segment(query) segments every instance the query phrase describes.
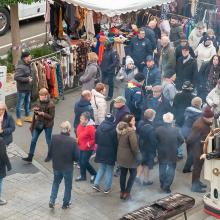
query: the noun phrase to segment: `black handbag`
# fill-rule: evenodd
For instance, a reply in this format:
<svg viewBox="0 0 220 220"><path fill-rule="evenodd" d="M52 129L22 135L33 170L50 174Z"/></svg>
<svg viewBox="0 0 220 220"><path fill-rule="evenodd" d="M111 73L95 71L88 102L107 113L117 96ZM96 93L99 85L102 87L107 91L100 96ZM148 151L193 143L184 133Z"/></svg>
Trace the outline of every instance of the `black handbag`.
<svg viewBox="0 0 220 220"><path fill-rule="evenodd" d="M34 127L36 127L34 128L40 131L42 131L44 128L44 123L42 121L36 120L35 125Z"/></svg>

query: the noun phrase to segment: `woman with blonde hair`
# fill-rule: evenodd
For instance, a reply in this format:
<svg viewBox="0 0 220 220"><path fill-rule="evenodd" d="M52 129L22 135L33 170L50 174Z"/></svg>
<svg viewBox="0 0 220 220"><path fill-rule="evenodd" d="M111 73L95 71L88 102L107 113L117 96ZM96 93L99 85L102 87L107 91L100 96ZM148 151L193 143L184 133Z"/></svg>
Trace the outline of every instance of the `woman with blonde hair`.
<svg viewBox="0 0 220 220"><path fill-rule="evenodd" d="M97 63L98 58L96 54L97 53L91 52L89 53L88 54L88 63L85 71L83 75L79 79L82 84L82 91L86 90L90 90L91 91L95 86L96 81L96 77L97 73L102 74L98 71L100 71L100 69Z"/></svg>

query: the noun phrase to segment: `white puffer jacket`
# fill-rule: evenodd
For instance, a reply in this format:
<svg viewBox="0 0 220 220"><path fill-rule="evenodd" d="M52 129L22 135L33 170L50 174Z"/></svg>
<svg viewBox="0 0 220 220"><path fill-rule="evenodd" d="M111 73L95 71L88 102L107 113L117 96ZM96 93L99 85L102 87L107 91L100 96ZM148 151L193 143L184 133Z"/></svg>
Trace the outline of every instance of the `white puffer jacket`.
<svg viewBox="0 0 220 220"><path fill-rule="evenodd" d="M98 92L94 89L93 88L91 92L92 94L92 98L91 103L94 113L95 124L98 125L102 124L101 123L105 118L105 116L107 112L107 104L105 98L106 97L102 94Z"/></svg>
<svg viewBox="0 0 220 220"><path fill-rule="evenodd" d="M212 90L211 90L206 99L206 103L207 102L209 106L213 107L214 113L215 115L216 113L216 115L220 113L220 88L219 90L218 85L216 85L216 87Z"/></svg>

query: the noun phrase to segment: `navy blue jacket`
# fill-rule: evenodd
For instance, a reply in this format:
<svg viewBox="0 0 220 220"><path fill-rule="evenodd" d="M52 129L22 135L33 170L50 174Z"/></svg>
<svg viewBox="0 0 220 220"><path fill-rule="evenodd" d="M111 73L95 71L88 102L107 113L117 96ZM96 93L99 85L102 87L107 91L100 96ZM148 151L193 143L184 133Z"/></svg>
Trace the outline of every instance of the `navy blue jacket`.
<svg viewBox="0 0 220 220"><path fill-rule="evenodd" d="M143 97L142 86L135 81L130 81L132 82L129 82L127 87L125 90L126 105L127 105L130 110L132 114L134 114L136 121L139 121L141 118L142 111L143 105Z"/></svg>
<svg viewBox="0 0 220 220"><path fill-rule="evenodd" d="M156 41L156 36L154 30L149 27L144 27L145 33L145 38L150 40L153 50L156 49L157 42Z"/></svg>
<svg viewBox="0 0 220 220"><path fill-rule="evenodd" d="M135 63L135 64L137 67L140 63L145 62L147 56L153 54L153 49L151 43L148 39L140 39L136 36L131 40L130 47L130 55L133 59Z"/></svg>
<svg viewBox="0 0 220 220"><path fill-rule="evenodd" d="M89 101L85 99L81 96L80 100L79 101L75 103L74 110L75 115L74 124L74 128L76 129L80 122L80 117L83 112L89 112L90 114L92 119L94 120L94 114L93 109L91 105L90 101Z"/></svg>
<svg viewBox="0 0 220 220"><path fill-rule="evenodd" d="M117 125L121 120L122 122L123 117L128 114L130 113L130 109L126 106L128 105L124 105L122 108L118 109L115 108L115 116L114 114L115 118L114 124Z"/></svg>
<svg viewBox="0 0 220 220"><path fill-rule="evenodd" d="M10 115L6 112L5 113L3 119L2 127L3 131L2 135L1 133L0 136L1 137L2 137L6 145L6 146L10 144L11 142L12 144L13 138L12 134L15 130L15 122L12 116Z"/></svg>
<svg viewBox="0 0 220 220"><path fill-rule="evenodd" d="M114 165L117 157L117 147L118 143L116 129L114 123L106 120L104 120L98 127L96 131L95 141L96 141L97 146L95 162L110 165Z"/></svg>
<svg viewBox="0 0 220 220"><path fill-rule="evenodd" d="M149 69L146 65L143 70L143 74L145 75L146 79L145 83L147 87L148 86L153 85L151 86L161 85L161 76L159 68L155 65L154 64L153 68Z"/></svg>
<svg viewBox="0 0 220 220"><path fill-rule="evenodd" d="M106 75L113 73L111 74L115 73L115 69L117 65L117 59L116 50L115 52L112 48L108 50L105 50L103 56L101 66L100 64L101 70L103 75Z"/></svg>

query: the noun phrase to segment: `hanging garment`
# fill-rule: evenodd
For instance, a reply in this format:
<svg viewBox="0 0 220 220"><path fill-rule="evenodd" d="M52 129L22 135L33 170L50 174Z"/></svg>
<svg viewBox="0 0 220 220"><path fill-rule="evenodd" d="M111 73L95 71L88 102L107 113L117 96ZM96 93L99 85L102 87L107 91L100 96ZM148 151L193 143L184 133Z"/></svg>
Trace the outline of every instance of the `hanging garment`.
<svg viewBox="0 0 220 220"><path fill-rule="evenodd" d="M42 62L38 61L37 63L36 61L36 65L38 72L38 80L39 78L38 86L39 90L43 88L49 89L48 88L48 86L46 76L46 72L45 67Z"/></svg>
<svg viewBox="0 0 220 220"><path fill-rule="evenodd" d="M104 42L106 41L106 37L104 35L100 35L99 42L100 40L100 44L98 54L98 64L100 65L101 64L104 52Z"/></svg>
<svg viewBox="0 0 220 220"><path fill-rule="evenodd" d="M55 32L55 22L54 17L55 9L53 4L50 4L50 31L52 36L54 36Z"/></svg>
<svg viewBox="0 0 220 220"><path fill-rule="evenodd" d="M88 11L85 18L84 22L86 31L87 37L88 40L92 40L95 35L95 32L93 20L93 11Z"/></svg>
<svg viewBox="0 0 220 220"><path fill-rule="evenodd" d="M38 79L37 68L35 63L32 63L31 68L32 75L33 79L33 83L32 90L31 94L32 100L36 100L38 97L38 90L39 92L38 85Z"/></svg>
<svg viewBox="0 0 220 220"><path fill-rule="evenodd" d="M59 96L58 87L56 73L56 67L53 63L51 66L51 97L54 98L58 98Z"/></svg>
<svg viewBox="0 0 220 220"><path fill-rule="evenodd" d="M61 65L57 63L56 66L56 73L57 85L59 96L63 96L64 95L63 84L63 78L61 69Z"/></svg>
<svg viewBox="0 0 220 220"><path fill-rule="evenodd" d="M114 40L114 47L118 54L120 59L120 64L122 64L123 59L125 56L125 52L124 45L125 47L124 42L126 41L126 37L125 39L122 35L121 37L115 37Z"/></svg>
<svg viewBox="0 0 220 220"><path fill-rule="evenodd" d="M59 39L63 39L63 18L62 11L62 7L60 7L59 12L59 18L58 33L58 37Z"/></svg>

